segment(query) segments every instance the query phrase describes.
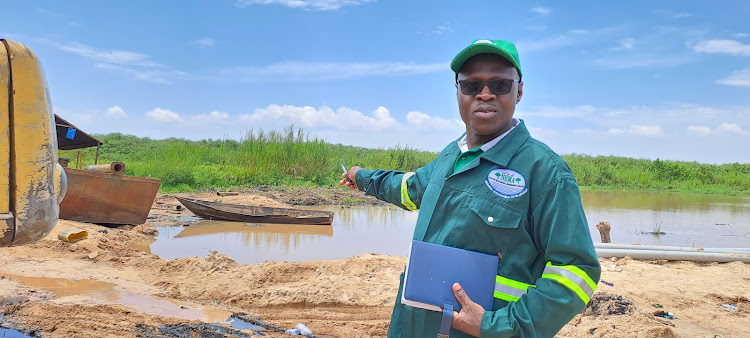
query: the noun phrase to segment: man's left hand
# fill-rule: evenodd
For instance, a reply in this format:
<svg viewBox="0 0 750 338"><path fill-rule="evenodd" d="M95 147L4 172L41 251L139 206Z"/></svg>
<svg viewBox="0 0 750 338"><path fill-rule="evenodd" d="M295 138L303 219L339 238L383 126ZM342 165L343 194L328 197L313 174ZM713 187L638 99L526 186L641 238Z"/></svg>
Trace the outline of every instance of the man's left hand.
<svg viewBox="0 0 750 338"><path fill-rule="evenodd" d="M459 283L453 283L453 292L462 307L461 311L459 312L454 311L452 322L452 327L463 332L479 338L481 322L485 311L483 307L471 300L460 285Z"/></svg>

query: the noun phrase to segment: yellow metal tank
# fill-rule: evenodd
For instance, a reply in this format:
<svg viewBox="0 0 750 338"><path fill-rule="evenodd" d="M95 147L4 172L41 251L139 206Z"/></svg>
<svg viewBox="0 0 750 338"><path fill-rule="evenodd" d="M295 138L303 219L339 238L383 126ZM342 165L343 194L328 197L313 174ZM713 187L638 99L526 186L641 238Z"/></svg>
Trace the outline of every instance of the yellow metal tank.
<svg viewBox="0 0 750 338"><path fill-rule="evenodd" d="M28 244L45 237L55 226L59 213L59 203L64 196L66 188L66 178L64 170L57 162L57 141L53 114L46 79L41 65L33 52L23 44L0 38L0 247Z"/></svg>

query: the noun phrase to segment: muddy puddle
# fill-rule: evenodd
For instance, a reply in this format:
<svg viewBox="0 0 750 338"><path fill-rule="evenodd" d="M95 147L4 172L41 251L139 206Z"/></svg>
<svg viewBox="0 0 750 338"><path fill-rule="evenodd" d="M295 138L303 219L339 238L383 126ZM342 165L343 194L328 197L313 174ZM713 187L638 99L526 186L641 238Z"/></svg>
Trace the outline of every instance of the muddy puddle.
<svg viewBox="0 0 750 338"><path fill-rule="evenodd" d="M165 259L188 257L203 257L214 251L225 254L242 264L254 264L266 261L302 261L344 259L369 252L400 256L406 256L418 214L392 206L358 206L354 207L326 206L315 209L335 211L332 226L308 225L255 224L233 222L198 220L183 226L171 226L157 227L159 234L154 242L136 243L133 247L155 254ZM611 237L613 242L712 248L750 248L750 196L738 196L674 193L611 191L582 191L582 199L594 242L601 242L595 225L604 220L612 226ZM656 235L649 233L656 230L664 234Z"/></svg>
<svg viewBox="0 0 750 338"><path fill-rule="evenodd" d="M63 278L33 277L4 274L0 274L1 277L13 279L28 286L49 291L56 295L54 302L60 304L84 304L88 305L101 304L118 304L146 314L190 320L199 320L204 322L225 324L240 329L252 329L257 330L263 328L243 322L231 317L232 313L218 309L204 307L196 304L172 300L168 301L149 296L124 292L117 290L114 284L105 282L84 279L80 280L71 280Z"/></svg>
<svg viewBox="0 0 750 338"><path fill-rule="evenodd" d="M23 333L19 331L11 329L0 328L0 337L7 338L19 338L34 337L32 336L26 335Z"/></svg>

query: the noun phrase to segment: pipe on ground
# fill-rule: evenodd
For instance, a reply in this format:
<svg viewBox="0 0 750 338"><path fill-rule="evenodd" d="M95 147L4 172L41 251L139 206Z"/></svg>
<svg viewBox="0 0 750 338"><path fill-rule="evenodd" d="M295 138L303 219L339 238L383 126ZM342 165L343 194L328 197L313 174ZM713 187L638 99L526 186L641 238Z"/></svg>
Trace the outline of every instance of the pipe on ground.
<svg viewBox="0 0 750 338"><path fill-rule="evenodd" d="M84 170L91 171L108 173L119 174L123 174L125 169L125 164L122 162L113 162L109 164L101 164L89 165L84 168Z"/></svg>
<svg viewBox="0 0 750 338"><path fill-rule="evenodd" d="M597 257L608 258L614 257L621 258L628 256L635 259L670 260L679 260L709 262L731 262L738 261L750 263L750 254L711 253L707 252L676 251L668 250L640 250L616 249L596 248Z"/></svg>
<svg viewBox="0 0 750 338"><path fill-rule="evenodd" d="M705 248L687 247L665 246L639 245L629 244L603 243L594 243L595 248L610 249L642 250L651 250L674 251L700 252L725 253L750 254L750 248Z"/></svg>

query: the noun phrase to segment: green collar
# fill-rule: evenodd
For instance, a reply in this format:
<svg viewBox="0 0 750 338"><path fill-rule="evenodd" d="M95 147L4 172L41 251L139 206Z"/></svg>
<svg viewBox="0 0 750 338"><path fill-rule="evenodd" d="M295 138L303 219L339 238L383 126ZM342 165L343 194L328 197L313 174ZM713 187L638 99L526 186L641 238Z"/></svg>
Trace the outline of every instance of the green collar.
<svg viewBox="0 0 750 338"><path fill-rule="evenodd" d="M480 145L474 148L462 153L458 155L454 164L454 173L458 171L463 167L478 157L483 153Z"/></svg>

